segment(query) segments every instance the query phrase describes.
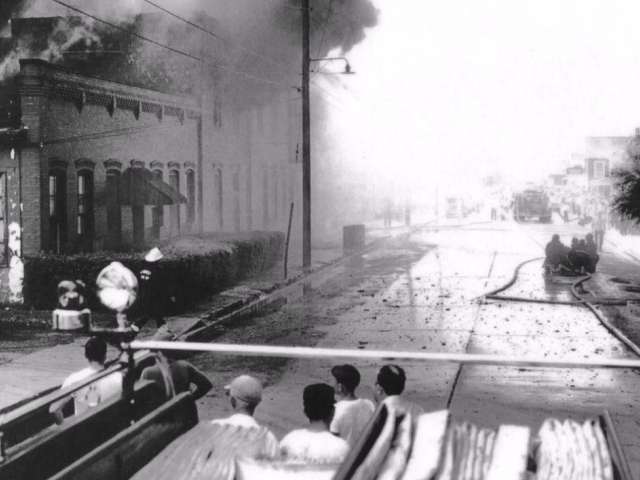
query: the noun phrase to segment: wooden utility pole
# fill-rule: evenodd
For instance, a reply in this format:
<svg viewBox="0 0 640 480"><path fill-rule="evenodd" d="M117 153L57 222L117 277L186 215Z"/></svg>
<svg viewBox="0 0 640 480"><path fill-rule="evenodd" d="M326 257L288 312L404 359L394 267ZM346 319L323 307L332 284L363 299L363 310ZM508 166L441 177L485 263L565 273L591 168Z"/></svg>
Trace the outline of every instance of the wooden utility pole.
<svg viewBox="0 0 640 480"><path fill-rule="evenodd" d="M311 267L311 150L310 127L310 49L309 45L310 29L310 21L309 0L302 0L302 193L303 197L302 202L303 232L303 268L307 269Z"/></svg>

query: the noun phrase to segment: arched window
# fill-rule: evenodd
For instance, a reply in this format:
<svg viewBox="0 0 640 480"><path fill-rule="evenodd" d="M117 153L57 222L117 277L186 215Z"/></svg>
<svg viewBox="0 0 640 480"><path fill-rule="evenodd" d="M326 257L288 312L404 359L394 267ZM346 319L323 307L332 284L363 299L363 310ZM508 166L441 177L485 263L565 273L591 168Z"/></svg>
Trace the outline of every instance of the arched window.
<svg viewBox="0 0 640 480"><path fill-rule="evenodd" d="M120 247L122 227L121 207L120 188L120 171L115 169L111 169L106 171L106 198L107 220L107 248L116 248Z"/></svg>
<svg viewBox="0 0 640 480"><path fill-rule="evenodd" d="M49 251L56 253L61 253L66 240L67 224L67 220L66 177L66 170L57 168L49 171L48 193L49 207Z"/></svg>
<svg viewBox="0 0 640 480"><path fill-rule="evenodd" d="M170 212L171 230L172 234L180 234L180 204L171 205ZM180 192L180 184L179 171L175 170L171 170L169 173L169 184L178 192Z"/></svg>
<svg viewBox="0 0 640 480"><path fill-rule="evenodd" d="M162 226L164 226L164 205L156 205L152 207L152 235L156 238L160 238L160 231ZM153 169L152 172L153 177L158 180L163 181L163 171L160 169Z"/></svg>
<svg viewBox="0 0 640 480"><path fill-rule="evenodd" d="M81 248L84 250L91 250L93 240L94 232L93 228L94 224L93 220L94 214L93 195L94 187L93 172L87 170L83 170L77 173L77 207L76 232L81 242Z"/></svg>
<svg viewBox="0 0 640 480"><path fill-rule="evenodd" d="M186 173L186 181L187 197L188 201L187 206L187 223L193 224L195 220L196 206L196 196L195 173L193 170L188 170Z"/></svg>

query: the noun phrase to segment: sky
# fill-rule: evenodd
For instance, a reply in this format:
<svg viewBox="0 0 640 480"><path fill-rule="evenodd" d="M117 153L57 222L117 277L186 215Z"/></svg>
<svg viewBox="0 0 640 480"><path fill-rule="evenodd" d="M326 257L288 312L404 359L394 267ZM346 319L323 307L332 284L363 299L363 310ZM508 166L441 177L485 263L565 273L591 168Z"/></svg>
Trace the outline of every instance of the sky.
<svg viewBox="0 0 640 480"><path fill-rule="evenodd" d="M426 186L436 183L463 186L468 179L499 172L511 179L537 179L567 166L573 153L582 151L585 136L631 135L640 122L640 1L564 0L437 0L374 0L380 11L379 25L367 32L367 38L346 55L357 74L349 76L327 76L314 81L330 94L331 125L352 157L353 169L364 169L375 178Z"/></svg>

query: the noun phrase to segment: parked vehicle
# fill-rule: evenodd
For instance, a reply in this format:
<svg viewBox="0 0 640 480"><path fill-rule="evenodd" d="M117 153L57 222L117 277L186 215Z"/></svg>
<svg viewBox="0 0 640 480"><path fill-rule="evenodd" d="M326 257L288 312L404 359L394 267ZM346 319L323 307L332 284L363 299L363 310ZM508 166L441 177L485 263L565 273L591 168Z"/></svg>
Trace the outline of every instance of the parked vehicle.
<svg viewBox="0 0 640 480"><path fill-rule="evenodd" d="M515 194L514 199L514 219L519 222L530 221L534 219L541 223L551 223L552 211L548 195L541 190L529 189Z"/></svg>

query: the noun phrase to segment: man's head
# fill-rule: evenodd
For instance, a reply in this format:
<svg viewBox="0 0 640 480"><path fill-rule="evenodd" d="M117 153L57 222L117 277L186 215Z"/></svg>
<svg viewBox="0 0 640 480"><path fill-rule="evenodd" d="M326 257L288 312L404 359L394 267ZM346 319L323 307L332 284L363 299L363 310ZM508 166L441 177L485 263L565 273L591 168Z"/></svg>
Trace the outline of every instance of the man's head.
<svg viewBox="0 0 640 480"><path fill-rule="evenodd" d="M241 375L233 380L229 385L225 386L225 390L230 399L231 404L233 409L237 411L244 411L252 415L262 398L262 386L260 382L252 376L246 375Z"/></svg>
<svg viewBox="0 0 640 480"><path fill-rule="evenodd" d="M560 241L560 238L558 234L553 234L552 237L552 242L557 243Z"/></svg>
<svg viewBox="0 0 640 480"><path fill-rule="evenodd" d="M85 355L86 359L90 362L95 362L103 365L105 361L106 357L107 346L105 341L101 338L96 337L92 337L85 343Z"/></svg>
<svg viewBox="0 0 640 480"><path fill-rule="evenodd" d="M323 383L319 383L306 386L303 392L303 398L304 412L310 422L321 421L329 425L333 417L335 408L335 394L334 390L330 385Z"/></svg>
<svg viewBox="0 0 640 480"><path fill-rule="evenodd" d="M376 384L376 398L379 400L391 395L399 395L404 391L406 378L404 370L398 366L393 364L389 364L383 366L378 372Z"/></svg>
<svg viewBox="0 0 640 480"><path fill-rule="evenodd" d="M594 239L593 234L589 233L588 233L585 238L586 238L586 242L594 242Z"/></svg>
<svg viewBox="0 0 640 480"><path fill-rule="evenodd" d="M353 395L360 382L360 373L353 365L347 364L342 365L336 365L330 370L335 380L335 389L337 394L344 396Z"/></svg>

